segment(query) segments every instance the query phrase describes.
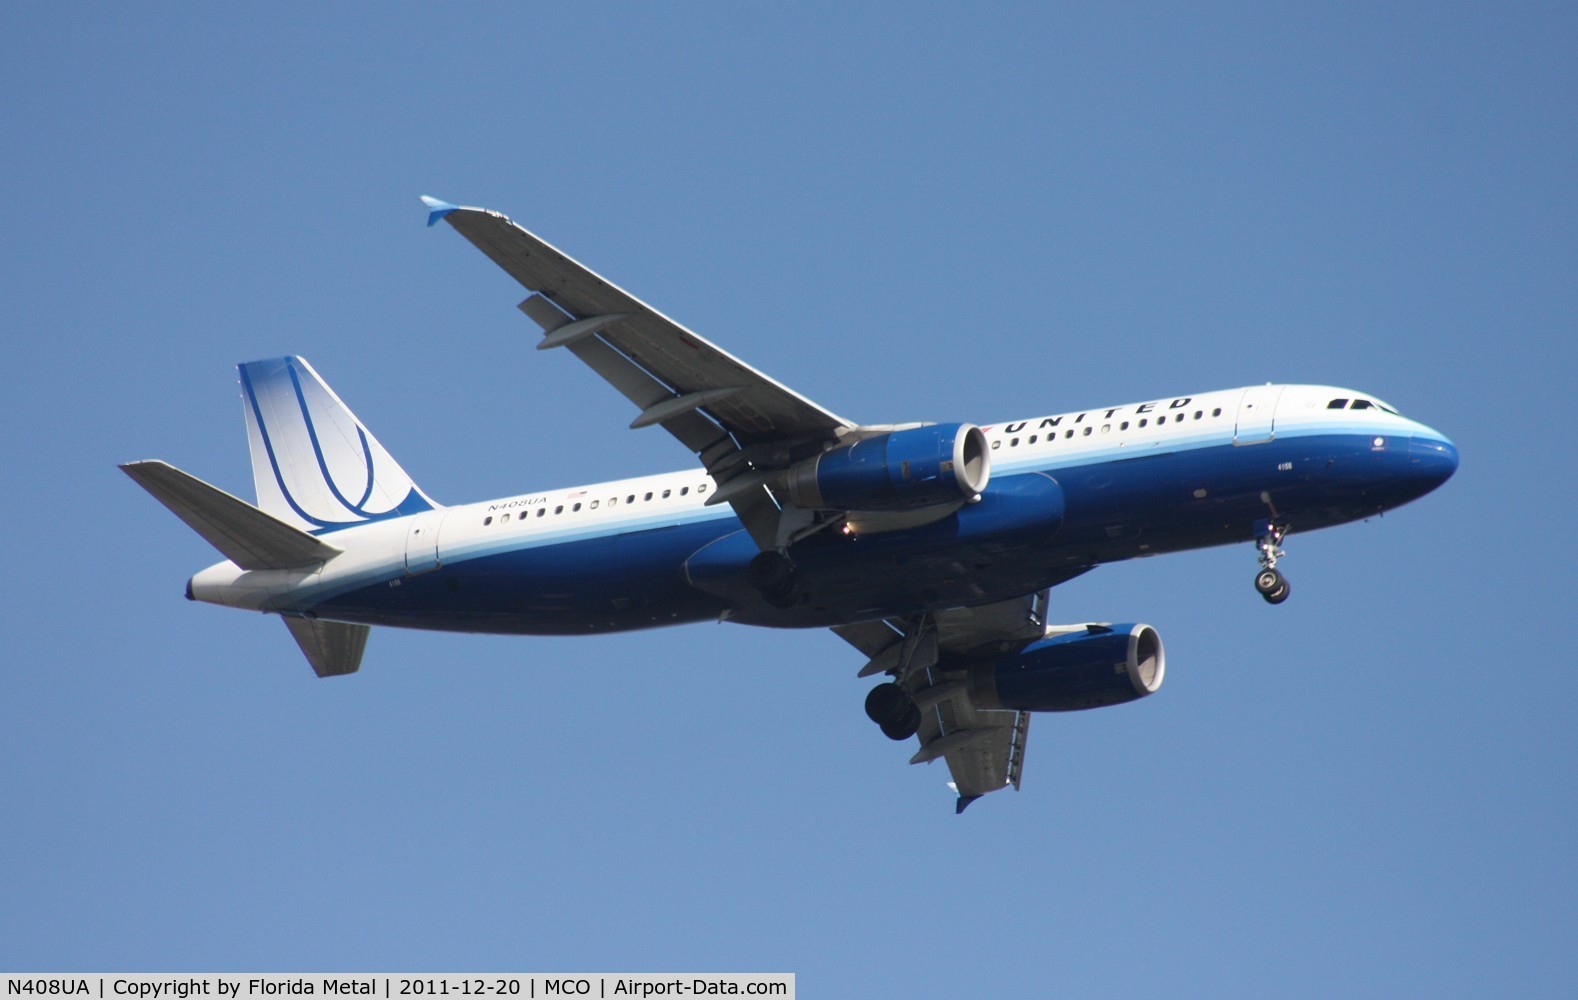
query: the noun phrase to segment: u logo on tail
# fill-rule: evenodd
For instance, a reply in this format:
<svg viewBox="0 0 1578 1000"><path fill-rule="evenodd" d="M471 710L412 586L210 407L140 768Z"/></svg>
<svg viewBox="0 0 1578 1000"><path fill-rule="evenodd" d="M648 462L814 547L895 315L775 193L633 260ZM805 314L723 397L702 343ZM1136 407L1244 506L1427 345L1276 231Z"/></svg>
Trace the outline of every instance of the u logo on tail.
<svg viewBox="0 0 1578 1000"><path fill-rule="evenodd" d="M244 363L239 367L258 506L280 519L314 533L432 510L436 506L302 357L296 356Z"/></svg>

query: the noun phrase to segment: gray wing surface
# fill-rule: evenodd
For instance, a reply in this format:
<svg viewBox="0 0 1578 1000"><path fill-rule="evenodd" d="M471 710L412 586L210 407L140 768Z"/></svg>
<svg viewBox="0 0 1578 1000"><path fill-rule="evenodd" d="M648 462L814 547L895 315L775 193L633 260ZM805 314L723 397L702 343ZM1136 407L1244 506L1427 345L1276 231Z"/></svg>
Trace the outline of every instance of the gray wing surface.
<svg viewBox="0 0 1578 1000"><path fill-rule="evenodd" d="M680 325L502 215L486 209L453 206L424 197L431 211L429 225L443 219L533 294L519 307L545 331L539 349L564 347L633 402L640 410L631 427L661 425L696 454L720 488L717 497L732 503L757 544L770 549L776 540L779 510L763 482L766 473L821 450L824 444L857 430L856 426L796 393Z"/></svg>
<svg viewBox="0 0 1578 1000"><path fill-rule="evenodd" d="M975 659L994 656L1042 635L1047 590L1023 597L973 608L951 610L917 620L879 621L836 627L831 630L869 657L861 677L893 672L921 710L921 725L916 735L920 745L910 760L913 765L945 759L958 797L956 810L960 812L978 797L1007 787L1020 788L1030 713L979 708L970 697L964 668Z"/></svg>
<svg viewBox="0 0 1578 1000"><path fill-rule="evenodd" d="M245 570L290 569L309 567L338 555L342 550L285 522L260 509L162 461L148 460L123 464L119 468L235 564Z"/></svg>

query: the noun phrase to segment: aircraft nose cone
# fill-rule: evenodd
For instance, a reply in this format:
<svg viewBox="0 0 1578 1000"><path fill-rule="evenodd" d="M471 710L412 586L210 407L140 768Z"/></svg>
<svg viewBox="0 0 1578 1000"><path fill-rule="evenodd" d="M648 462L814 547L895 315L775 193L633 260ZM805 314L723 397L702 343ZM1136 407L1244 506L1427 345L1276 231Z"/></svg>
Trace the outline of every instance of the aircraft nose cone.
<svg viewBox="0 0 1578 1000"><path fill-rule="evenodd" d="M1456 472L1459 464L1459 455L1455 446L1446 438L1415 435L1411 440L1409 450L1411 472L1427 490L1432 490L1444 483Z"/></svg>

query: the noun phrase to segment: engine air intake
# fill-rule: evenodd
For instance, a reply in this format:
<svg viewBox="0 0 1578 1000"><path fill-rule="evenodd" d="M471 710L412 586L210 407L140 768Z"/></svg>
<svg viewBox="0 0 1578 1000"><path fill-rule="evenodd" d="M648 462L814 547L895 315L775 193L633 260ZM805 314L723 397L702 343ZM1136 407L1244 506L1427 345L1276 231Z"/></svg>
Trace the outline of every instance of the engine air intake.
<svg viewBox="0 0 1578 1000"><path fill-rule="evenodd" d="M1165 653L1158 632L1145 624L1091 625L1082 629L1050 635L1032 643L1015 654L971 666L969 676L970 694L979 706L1030 711L1073 711L1124 703L1152 694L1161 686L1165 673Z"/></svg>
<svg viewBox="0 0 1578 1000"><path fill-rule="evenodd" d="M975 425L954 423L923 426L876 435L798 463L789 472L790 499L798 506L815 509L878 511L903 510L966 502L980 495L990 478L990 453L984 433Z"/></svg>

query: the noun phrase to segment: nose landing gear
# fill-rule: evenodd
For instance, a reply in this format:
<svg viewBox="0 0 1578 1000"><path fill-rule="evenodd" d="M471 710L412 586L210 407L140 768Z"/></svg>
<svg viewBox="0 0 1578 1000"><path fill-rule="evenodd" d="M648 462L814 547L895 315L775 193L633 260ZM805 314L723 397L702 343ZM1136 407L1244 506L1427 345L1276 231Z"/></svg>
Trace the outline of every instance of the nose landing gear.
<svg viewBox="0 0 1578 1000"><path fill-rule="evenodd" d="M1281 543L1290 529L1289 524L1265 521L1257 525L1257 535L1255 542L1261 567L1254 580L1255 588L1269 604L1277 605L1284 602L1290 594L1290 583L1276 567L1277 561L1286 554L1281 548Z"/></svg>

